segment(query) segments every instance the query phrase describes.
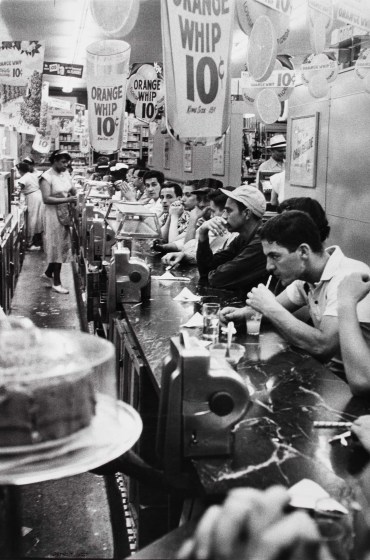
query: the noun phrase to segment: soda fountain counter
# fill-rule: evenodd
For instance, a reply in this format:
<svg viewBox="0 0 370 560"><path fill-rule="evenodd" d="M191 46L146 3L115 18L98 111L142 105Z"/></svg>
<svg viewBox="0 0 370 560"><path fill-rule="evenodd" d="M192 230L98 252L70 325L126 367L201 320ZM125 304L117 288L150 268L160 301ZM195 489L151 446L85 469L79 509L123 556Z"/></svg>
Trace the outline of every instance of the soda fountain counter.
<svg viewBox="0 0 370 560"><path fill-rule="evenodd" d="M221 305L235 305L237 299L230 293L203 288L202 294L197 288L198 272L192 268L178 268L171 271L177 280L160 279L166 271L159 257L149 250L141 256L150 265L152 273L151 296L148 301L118 306L118 311L110 317L109 337L115 343L119 396L138 410L143 420L143 433L136 449L145 460L163 469L169 484L169 493L211 501L223 497L229 488L242 485L264 488L273 484L293 485L305 477L317 482L334 498L343 503L350 503L357 491L358 476L366 461L362 452L352 445L344 446L337 442L331 444L329 440L344 430L339 428L315 429L314 421L350 421L370 411L368 400L352 397L348 385L315 359L290 346L267 324L263 324L259 338L256 342L241 331L235 340L244 346L245 354L234 367L245 385L245 407L239 419L220 428L220 418L229 418L230 407L239 405L236 398L230 403L230 395L223 402L227 409L214 407L214 392L207 376L204 356L190 337L201 338L201 328L187 328L187 351L175 338L183 325L199 310L201 302L174 300L185 287L209 300L218 296ZM150 503L152 497L134 491L138 516L139 549L176 525L166 526L165 512L169 502L158 500ZM198 391L193 391L191 404L194 415L205 416L204 425L198 417L197 429L188 433L189 404L184 382L192 372L192 366L199 370ZM222 360L213 359L211 350L210 370L228 368ZM219 417L213 424L209 422L209 409ZM139 522L150 519L150 509L155 522L151 525ZM164 358L166 362L164 384L161 379ZM217 443L207 446L207 439ZM216 395L223 392L218 385ZM227 440L227 445L218 447Z"/></svg>

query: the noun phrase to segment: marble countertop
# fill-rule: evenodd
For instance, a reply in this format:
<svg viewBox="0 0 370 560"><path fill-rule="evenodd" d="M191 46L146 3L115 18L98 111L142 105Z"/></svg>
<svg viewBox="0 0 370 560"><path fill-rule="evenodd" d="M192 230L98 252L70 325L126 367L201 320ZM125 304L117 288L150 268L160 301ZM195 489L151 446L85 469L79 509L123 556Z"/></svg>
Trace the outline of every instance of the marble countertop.
<svg viewBox="0 0 370 560"><path fill-rule="evenodd" d="M357 475L367 458L362 451L353 446L345 447L339 444L330 445L329 438L340 433L340 429L319 430L312 427L315 420L353 420L362 414L370 412L370 404L368 400L352 397L348 385L315 359L287 346L282 339L267 326L261 336L258 344L248 340L243 332L237 336L237 341L245 346L245 354L237 366L237 370L247 385L250 395L248 407L244 416L233 429L233 454L228 457L208 457L192 461L204 491L208 494L224 494L230 487L244 485L262 488L278 483L289 486L305 477L318 482L334 497L342 501L348 498L356 484ZM189 278L190 282L178 280L171 282L152 279L150 301L124 306L125 315L159 392L163 358L169 353L169 339L179 333L181 327L199 308L199 304L179 302L173 299L184 287L188 287L193 293L219 297L222 305L233 304L238 300L231 293L197 288L197 269L181 267L171 271L175 276ZM147 253L146 258L151 263L153 275L161 275L166 271L158 256ZM199 335L199 330L188 329L195 336Z"/></svg>

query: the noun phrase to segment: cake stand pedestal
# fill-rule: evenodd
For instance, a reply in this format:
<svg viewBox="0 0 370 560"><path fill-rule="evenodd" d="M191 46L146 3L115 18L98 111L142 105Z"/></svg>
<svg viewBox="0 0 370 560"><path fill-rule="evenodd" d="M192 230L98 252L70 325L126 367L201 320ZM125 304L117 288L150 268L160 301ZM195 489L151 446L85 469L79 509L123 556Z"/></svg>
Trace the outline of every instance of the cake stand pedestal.
<svg viewBox="0 0 370 560"><path fill-rule="evenodd" d="M22 537L21 532L22 523L21 502L21 486L36 483L72 476L91 470L115 459L130 449L139 438L142 430L142 422L138 413L130 406L124 402L118 401L104 395L98 395L96 415L89 427L65 440L59 445L55 442L33 446L33 451L29 451L29 445L22 448L16 448L16 453L9 448L0 448L0 558L20 558Z"/></svg>

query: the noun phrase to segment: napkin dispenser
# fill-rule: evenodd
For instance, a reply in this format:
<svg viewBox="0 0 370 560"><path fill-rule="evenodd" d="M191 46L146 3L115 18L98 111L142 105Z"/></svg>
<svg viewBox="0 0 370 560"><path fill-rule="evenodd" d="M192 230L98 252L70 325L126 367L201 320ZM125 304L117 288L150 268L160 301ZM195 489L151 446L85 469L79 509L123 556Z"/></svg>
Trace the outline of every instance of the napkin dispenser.
<svg viewBox="0 0 370 560"><path fill-rule="evenodd" d="M170 342L170 352L163 364L157 439L157 455L162 458L165 474L175 483L180 481L186 470L185 460L210 456L229 456L233 451L233 428L245 413L248 403L249 393L241 377L225 360L211 363L210 352L195 338L183 331L180 336L172 338Z"/></svg>
<svg viewBox="0 0 370 560"><path fill-rule="evenodd" d="M144 301L150 299L151 273L149 266L141 259L136 257L132 257L128 248L123 246L122 242L118 242L112 249L112 256L110 264L108 288L108 312L113 313L118 309L120 303L134 303Z"/></svg>

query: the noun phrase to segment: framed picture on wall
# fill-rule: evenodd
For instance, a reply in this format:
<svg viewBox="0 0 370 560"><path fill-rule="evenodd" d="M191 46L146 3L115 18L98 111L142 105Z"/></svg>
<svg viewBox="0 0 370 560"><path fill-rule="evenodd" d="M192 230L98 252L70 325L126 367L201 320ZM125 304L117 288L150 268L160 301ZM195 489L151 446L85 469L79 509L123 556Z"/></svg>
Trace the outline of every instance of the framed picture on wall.
<svg viewBox="0 0 370 560"><path fill-rule="evenodd" d="M223 136L222 139L217 142L213 145L212 152L212 175L216 175L223 176L225 173L225 140Z"/></svg>
<svg viewBox="0 0 370 560"><path fill-rule="evenodd" d="M192 146L187 145L183 145L183 168L184 172L192 172Z"/></svg>
<svg viewBox="0 0 370 560"><path fill-rule="evenodd" d="M310 115L299 117L293 117L291 120L291 138L290 161L290 184L292 185L316 188L317 154L318 135L319 125L319 112Z"/></svg>
<svg viewBox="0 0 370 560"><path fill-rule="evenodd" d="M164 140L163 165L164 169L170 169L170 138L165 138Z"/></svg>

